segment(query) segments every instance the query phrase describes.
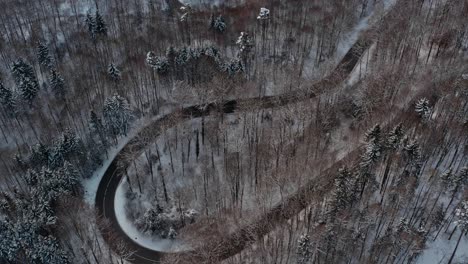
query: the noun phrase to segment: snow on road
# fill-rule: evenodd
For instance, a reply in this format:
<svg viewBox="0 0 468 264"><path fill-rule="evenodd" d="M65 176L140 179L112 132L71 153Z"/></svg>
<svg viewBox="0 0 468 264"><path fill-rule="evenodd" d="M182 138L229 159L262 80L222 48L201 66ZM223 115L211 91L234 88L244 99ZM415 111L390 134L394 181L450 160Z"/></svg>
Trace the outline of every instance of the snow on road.
<svg viewBox="0 0 468 264"><path fill-rule="evenodd" d="M118 144L109 148L107 156L104 160L102 166L97 169L90 178L82 180L82 184L84 191L84 199L89 205L94 206L95 202L96 193L100 182L105 172L116 156L128 142L130 140L134 137L148 124L152 122L161 117L161 115L150 118L144 118L140 119L133 123L130 131L127 135L118 139Z"/></svg>

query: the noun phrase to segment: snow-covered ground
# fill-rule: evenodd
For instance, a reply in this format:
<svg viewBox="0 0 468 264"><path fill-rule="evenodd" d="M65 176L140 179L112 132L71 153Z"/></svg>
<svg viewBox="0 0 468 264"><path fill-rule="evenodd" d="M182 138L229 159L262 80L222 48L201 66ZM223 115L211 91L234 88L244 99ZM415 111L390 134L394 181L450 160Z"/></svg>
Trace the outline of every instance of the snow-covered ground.
<svg viewBox="0 0 468 264"><path fill-rule="evenodd" d="M143 234L139 231L135 225L127 216L125 205L127 204L126 191L125 185L127 184L125 178L121 183L117 189L115 198L114 202L115 210L118 222L124 232L134 241L140 245L147 248L159 251L168 252L178 252L190 249L190 248L184 241L177 239L162 239Z"/></svg>
<svg viewBox="0 0 468 264"><path fill-rule="evenodd" d="M417 259L416 263L421 264L428 264L447 263L452 254L457 242L459 235L459 230L452 236L451 240L448 240L450 234L441 234L435 241L429 240L426 245L426 248ZM454 258L454 263L464 264L468 262L468 239L465 235L460 242L458 249ZM449 230L453 230L454 227L453 224Z"/></svg>

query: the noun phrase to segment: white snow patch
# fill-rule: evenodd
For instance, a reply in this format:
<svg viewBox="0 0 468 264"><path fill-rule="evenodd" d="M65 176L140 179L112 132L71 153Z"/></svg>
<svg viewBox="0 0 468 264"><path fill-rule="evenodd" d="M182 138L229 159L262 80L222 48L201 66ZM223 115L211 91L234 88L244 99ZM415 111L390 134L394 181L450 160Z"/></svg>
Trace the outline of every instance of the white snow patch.
<svg viewBox="0 0 468 264"><path fill-rule="evenodd" d="M127 216L125 212L126 197L125 192L124 183L127 181L124 179L121 183L117 189L114 201L115 211L118 223L126 234L129 237L135 242L140 245L146 248L159 251L166 252L178 252L190 249L186 243L181 240L177 239L165 239L155 238L141 233Z"/></svg>
<svg viewBox="0 0 468 264"><path fill-rule="evenodd" d="M448 239L448 235L446 234L439 236L436 240L432 242L428 242L427 249L425 249L417 259L416 264L442 263L447 263L451 256L456 245L459 235L459 231L457 231L449 241ZM453 262L454 263L468 263L468 239L465 235L461 240ZM453 225L452 227L450 230L453 230Z"/></svg>

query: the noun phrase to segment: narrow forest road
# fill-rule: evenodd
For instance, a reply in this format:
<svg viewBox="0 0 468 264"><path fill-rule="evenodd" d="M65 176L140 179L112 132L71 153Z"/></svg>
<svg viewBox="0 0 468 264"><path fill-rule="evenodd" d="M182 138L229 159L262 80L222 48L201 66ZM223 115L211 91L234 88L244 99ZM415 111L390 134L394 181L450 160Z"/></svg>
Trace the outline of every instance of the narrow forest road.
<svg viewBox="0 0 468 264"><path fill-rule="evenodd" d="M395 9L394 7L377 24L364 31L359 38L332 72L326 77L307 89L294 91L280 95L255 98L232 100L217 104L213 103L205 105L196 105L177 110L164 116L141 129L139 133L127 143L117 155L106 170L99 184L95 201L100 225L99 227L105 240L118 255L132 253L129 262L140 264L149 264L158 263L163 255L177 255L181 257L182 263L184 258L189 263L200 263L204 261L202 257L196 258L196 251L177 253L165 253L143 247L128 237L118 222L114 206L114 201L117 188L125 175L126 170L132 160L139 156L150 142L154 141L166 130L191 119L221 113L227 114L264 109L281 107L286 105L300 102L313 98L322 91L332 89L343 83L351 73L364 53L370 46L374 38L380 31L380 27L384 25ZM209 243L206 247L213 245L225 245L227 250L215 254L210 260L218 261L234 255L241 251L249 242L267 233L273 229L278 222L274 219L288 219L307 205L308 198L311 192L319 193L317 182L324 186L330 183L330 177L320 177L312 180L286 200L286 204L281 204L276 206L258 220L264 224L258 225L253 225L243 228L230 237ZM405 1L400 0L395 6L398 6Z"/></svg>

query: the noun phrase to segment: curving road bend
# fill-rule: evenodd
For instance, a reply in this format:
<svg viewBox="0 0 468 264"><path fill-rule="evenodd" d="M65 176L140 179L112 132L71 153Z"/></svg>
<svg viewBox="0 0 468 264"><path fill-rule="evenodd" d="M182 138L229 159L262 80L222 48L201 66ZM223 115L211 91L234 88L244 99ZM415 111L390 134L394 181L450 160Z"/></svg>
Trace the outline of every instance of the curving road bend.
<svg viewBox="0 0 468 264"><path fill-rule="evenodd" d="M194 105L177 110L164 116L141 129L139 133L126 144L110 164L99 184L95 201L98 216L99 227L104 239L118 255L132 253L128 260L133 263L144 264L150 264L159 263L162 257L173 254L180 258L180 263L199 263L207 261L195 251L179 253L164 253L141 246L129 237L118 223L114 207L114 200L117 188L124 176L127 168L132 160L140 155L148 144L156 139L165 130L175 126L191 119L221 113L227 114L264 109L275 108L307 100L313 98L322 91L332 89L346 80L363 54L371 46L373 36L379 32L380 28L391 15L393 8L378 24L363 32L357 41L346 54L335 69L325 78L306 89L294 91L280 95L255 98L232 100L204 105ZM331 177L321 177L321 179L314 179L289 198L282 204L276 206L257 221L262 225L247 226L229 237L208 244L202 248L217 248L213 245L224 245L222 252L214 252L209 261L218 261L234 255L241 251L248 243L272 230L277 222L291 217L299 212L306 206L311 194L316 195L321 193L332 182Z"/></svg>

